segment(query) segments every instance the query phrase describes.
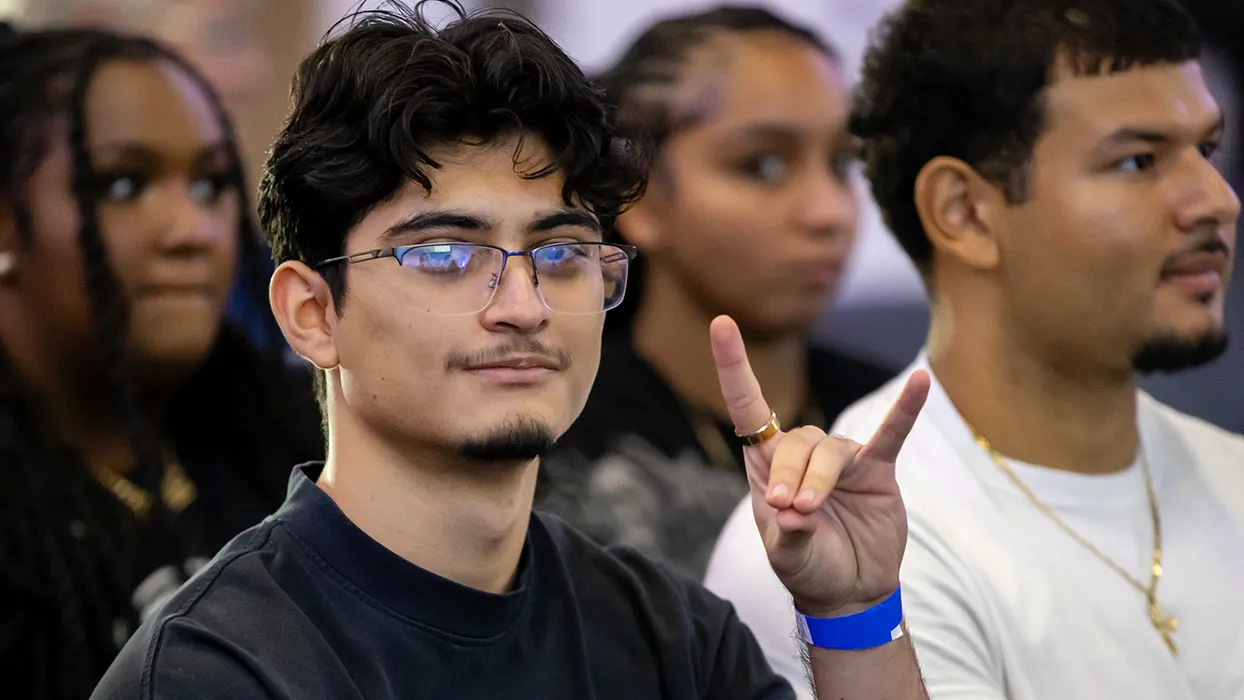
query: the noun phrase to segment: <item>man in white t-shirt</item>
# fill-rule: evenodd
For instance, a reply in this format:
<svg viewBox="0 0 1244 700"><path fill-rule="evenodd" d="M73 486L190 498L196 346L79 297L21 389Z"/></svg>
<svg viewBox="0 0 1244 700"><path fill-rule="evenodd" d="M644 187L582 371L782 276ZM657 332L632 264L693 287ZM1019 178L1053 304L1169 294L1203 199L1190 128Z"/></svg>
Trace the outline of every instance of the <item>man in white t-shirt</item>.
<svg viewBox="0 0 1244 700"><path fill-rule="evenodd" d="M1174 0L1104 0L1068 2L967 0L924 0L892 15L867 60L853 126L863 141L869 179L891 229L925 275L932 297L932 332L913 369L929 368L935 376L927 404L896 464L910 523L901 579L910 629L932 700L1068 699L1237 700L1244 698L1244 440L1164 406L1136 389L1137 373L1176 370L1207 362L1224 349L1223 303L1240 203L1210 160L1221 133L1222 114L1201 76L1198 30ZM771 574L747 504L741 504L723 532L707 574L707 586L733 601L780 671L800 682L794 619ZM833 429L849 437L870 436L902 385L895 382L847 409Z"/></svg>

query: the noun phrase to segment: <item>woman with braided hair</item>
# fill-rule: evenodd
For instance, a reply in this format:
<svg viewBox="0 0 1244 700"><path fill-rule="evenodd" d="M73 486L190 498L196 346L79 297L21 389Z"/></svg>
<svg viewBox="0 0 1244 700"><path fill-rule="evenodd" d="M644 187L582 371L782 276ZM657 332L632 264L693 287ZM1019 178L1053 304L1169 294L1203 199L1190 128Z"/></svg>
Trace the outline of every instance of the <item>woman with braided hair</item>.
<svg viewBox="0 0 1244 700"><path fill-rule="evenodd" d="M26 698L85 698L141 618L237 533L260 520L281 502L290 464L323 455L307 376L288 367L279 349L256 343L226 318L231 291L266 307L265 250L255 234L231 125L210 86L183 59L148 40L93 30L16 31L0 28L0 474L0 658L5 694Z"/></svg>
<svg viewBox="0 0 1244 700"><path fill-rule="evenodd" d="M843 408L889 380L891 370L828 348L810 347L809 335L834 293L856 235L857 201L850 182L855 145L846 128L848 96L835 50L811 31L759 7L721 6L663 19L646 28L599 78L622 134L651 142L657 153L645 197L620 217L615 233L640 250L624 304L610 313L599 373L584 412L542 467L541 506L602 542L626 544L695 578L703 577L714 542L747 486L743 458L714 371L708 330L712 318L725 313L738 321L760 383L782 421L826 427Z"/></svg>

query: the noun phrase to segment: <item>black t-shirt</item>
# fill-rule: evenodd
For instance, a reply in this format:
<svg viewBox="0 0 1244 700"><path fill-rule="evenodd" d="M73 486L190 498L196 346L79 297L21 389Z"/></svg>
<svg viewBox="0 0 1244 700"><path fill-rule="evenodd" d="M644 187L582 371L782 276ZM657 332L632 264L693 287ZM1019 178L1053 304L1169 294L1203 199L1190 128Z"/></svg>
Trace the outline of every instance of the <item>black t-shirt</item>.
<svg viewBox="0 0 1244 700"><path fill-rule="evenodd" d="M184 456L183 466L197 492L195 499L180 512L158 522L140 519L107 488L89 480L85 497L99 519L126 523L138 533L133 548L99 564L108 570L83 571L78 560L61 561L61 566L74 567L66 576L91 576L100 596L116 601L111 610L100 609L95 601L81 599L74 614L86 616L109 615L115 654L120 650L145 616L153 611L237 534L261 521L279 502L279 494L264 494L234 469L222 464L221 455L198 451ZM59 697L53 689L67 656L75 653L77 641L65 638L62 621L67 614L55 592L64 582L28 578L22 573L42 569L25 563L30 557L50 557L39 542L29 542L18 551L5 553L16 559L12 569L0 570L0 668L5 669L0 681L0 696L9 690L24 698ZM83 539L102 536L71 514L66 514L62 526Z"/></svg>
<svg viewBox="0 0 1244 700"><path fill-rule="evenodd" d="M748 490L740 446L730 424L680 399L651 366L634 352L629 333L608 334L602 349L601 368L583 413L558 443L555 452L543 461L536 509L556 514L600 543L630 545L646 555L698 580L703 576L712 548L726 520ZM785 426L816 424L826 429L846 407L888 382L896 373L825 349L810 348L808 354L810 409L800 416L780 418Z"/></svg>
<svg viewBox="0 0 1244 700"><path fill-rule="evenodd" d="M793 699L791 687L770 670L755 640L728 603L627 549L603 549L551 516L533 515L514 589L505 595L488 594L445 580L398 557L358 529L315 484L321 465L295 468L286 502L277 513L234 540L133 637L92 697L131 700L210 698L304 700L452 698L458 700L517 698L528 700Z"/></svg>

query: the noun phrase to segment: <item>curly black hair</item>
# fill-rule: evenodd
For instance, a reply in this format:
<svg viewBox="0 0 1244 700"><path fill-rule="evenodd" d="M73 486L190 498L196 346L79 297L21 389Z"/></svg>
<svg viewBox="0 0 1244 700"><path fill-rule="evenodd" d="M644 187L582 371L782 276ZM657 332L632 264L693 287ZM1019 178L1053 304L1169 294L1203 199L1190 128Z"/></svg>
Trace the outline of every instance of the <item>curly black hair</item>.
<svg viewBox="0 0 1244 700"><path fill-rule="evenodd" d="M167 541L155 543L176 552L180 541L172 516L157 502L142 524L93 478L85 458L60 436L7 352L0 346L0 460L6 476L0 496L0 588L15 600L46 600L59 617L34 639L11 637L19 632L0 624L0 651L7 669L18 654L24 663L8 681L27 691L23 698L86 698L118 651L115 624L119 619L137 622L130 599L134 582L125 579L140 553L139 530L158 533ZM32 246L35 234L25 185L48 151L52 120L66 119L73 162L72 190L80 213L79 240L104 374L132 447L135 464L130 480L157 494L166 472L163 451L153 438L125 352L128 306L109 262L99 227L97 186L86 136L88 126L83 104L92 77L101 65L113 60L169 61L195 80L209 98L224 129L232 161L229 179L241 194L245 187L233 129L213 89L183 58L146 39L93 30L68 29L21 32L0 26L0 202L13 213L19 248ZM323 456L323 446L316 428L306 372L291 369L278 347L260 350L242 330L226 324L205 361L179 390L171 407L171 439L179 453L192 453L210 443L228 446L230 467L274 508L281 502L289 470L295 463ZM265 250L244 197L239 196L240 294L258 304L266 300Z"/></svg>
<svg viewBox="0 0 1244 700"><path fill-rule="evenodd" d="M582 202L609 230L622 209L642 195L646 182L647 158L643 146L621 140L608 120L601 92L587 80L578 66L543 31L517 13L497 9L470 14L450 0L423 0L411 8L395 2L386 9L356 13L343 33L326 41L301 63L292 86L293 109L271 151L260 186L260 219L276 261L298 260L311 265L342 254L348 230L408 181L433 190L432 170L441 167L428 153L436 145L491 143L514 134L539 137L551 150L551 160L523 174L531 179L562 173L566 203ZM447 7L455 17L439 30L425 16L428 3ZM345 297L344 275L324 271L338 305Z"/></svg>
<svg viewBox="0 0 1244 700"><path fill-rule="evenodd" d="M440 167L428 150L442 145L492 143L515 134L537 137L551 150L549 161L524 172L524 177L539 178L558 173L564 177L563 196L568 205L577 202L594 213L608 233L622 210L644 193L650 156L645 143L622 140L609 120L601 91L586 78L576 63L536 26L515 12L491 10L469 14L450 0L424 0L410 8L394 2L385 9L360 12L346 19L348 29L323 43L299 65L292 86L293 108L271 151L260 186L259 216L277 263L295 260L311 265L343 254L348 230L408 181L433 191L432 171ZM321 270L340 314L347 294L343 266ZM448 8L453 17L438 30L425 16L428 3ZM323 373L316 373L316 396L324 407Z"/></svg>
<svg viewBox="0 0 1244 700"><path fill-rule="evenodd" d="M888 227L923 274L929 274L933 251L914 204L914 185L920 171L933 157L957 157L1003 188L1010 203L1022 203L1026 198L1026 173L1033 149L1045 126L1043 93L1050 83L1057 58L1065 56L1079 74L1104 74L1147 65L1182 62L1200 57L1201 37L1198 26L1177 0L910 0L877 27L866 57L850 123L852 132L862 139L866 174Z"/></svg>
<svg viewBox="0 0 1244 700"><path fill-rule="evenodd" d="M836 50L810 28L793 23L763 8L750 6L722 5L711 9L667 17L650 25L637 36L616 62L594 78L605 90L606 103L621 135L631 141L647 143L657 157L672 134L692 126L689 115L674 114L672 100L681 86L687 61L698 48L723 35L748 35L760 32L776 32L811 46L833 61L839 60ZM640 304L645 268L643 259L639 258L631 263L628 294L622 304L609 313L607 330L626 332ZM612 233L616 242L623 242L616 229Z"/></svg>

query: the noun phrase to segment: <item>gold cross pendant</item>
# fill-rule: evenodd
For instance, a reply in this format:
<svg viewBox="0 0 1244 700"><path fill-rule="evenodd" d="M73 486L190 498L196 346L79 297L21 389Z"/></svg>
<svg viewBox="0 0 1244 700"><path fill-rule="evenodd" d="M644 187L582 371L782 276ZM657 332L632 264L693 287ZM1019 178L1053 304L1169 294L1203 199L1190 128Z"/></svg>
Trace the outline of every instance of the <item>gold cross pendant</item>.
<svg viewBox="0 0 1244 700"><path fill-rule="evenodd" d="M1150 605L1150 615L1152 623L1162 637L1173 656L1177 656L1178 652L1174 641L1172 635L1178 628L1178 622L1175 618L1165 616L1162 611L1160 606L1156 601L1152 601Z"/></svg>

